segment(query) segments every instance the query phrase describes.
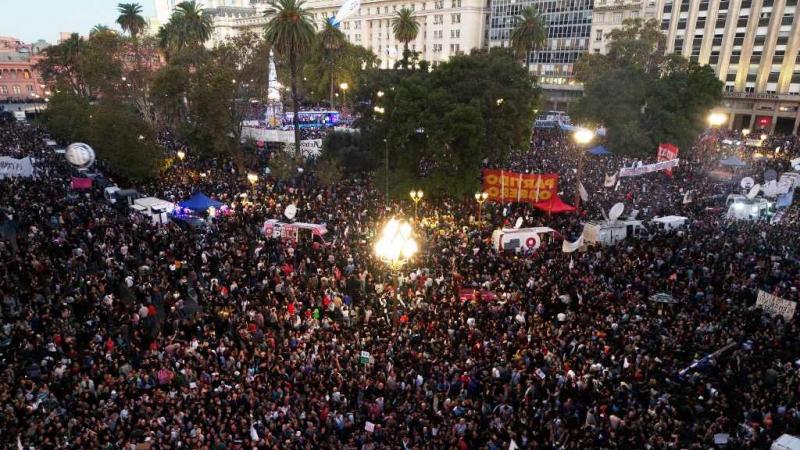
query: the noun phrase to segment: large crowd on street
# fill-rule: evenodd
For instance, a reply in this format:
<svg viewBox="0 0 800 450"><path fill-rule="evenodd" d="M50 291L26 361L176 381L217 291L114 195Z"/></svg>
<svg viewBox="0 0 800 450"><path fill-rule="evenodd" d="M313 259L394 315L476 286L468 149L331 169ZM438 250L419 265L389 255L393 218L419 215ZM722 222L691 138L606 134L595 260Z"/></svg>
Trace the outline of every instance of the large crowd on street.
<svg viewBox="0 0 800 450"><path fill-rule="evenodd" d="M554 449L764 449L784 433L800 435L800 325L754 308L759 289L793 302L800 300L800 212L791 205L778 223L725 220L723 196L740 188L710 177L724 151L718 135L708 150L702 137L670 177L661 172L623 179L613 187L604 187L604 177L635 161L615 156L586 156L582 178L589 195L580 214L544 214L525 204L484 204L481 222L473 199L443 199L427 192L419 207L420 254L394 274L373 255L374 236L388 216L414 216L409 199L384 203L383 193L366 178L346 180L323 188L308 170L283 183L264 177L249 184L246 170L227 160L200 161L168 134L159 138L168 153L184 148L189 156L149 183L133 186L142 194L179 202L198 190L233 207L200 230L153 224L145 216L107 202L97 191L69 191L75 169L45 144L46 132L35 125L0 123L0 156L35 158L34 177L0 179L0 208L3 216L0 250L0 448L71 449ZM689 216L690 225L673 232L652 232L648 239L627 239L617 245L564 254L560 240L546 242L537 251L515 254L493 249L491 231L522 219L525 226L549 226L571 241L578 237L581 220L598 219L617 201L644 219L670 214ZM577 151L562 132L536 132L529 149L512 154L506 169L558 174L561 198L573 203ZM262 234L265 219L282 219L289 204L297 205L296 221L327 224L325 242L290 242ZM770 136L784 150L736 172L760 180L766 167L785 173L800 151L795 139ZM464 287L492 293L487 299L463 300L459 294ZM668 293L676 304L650 302L655 293Z"/></svg>

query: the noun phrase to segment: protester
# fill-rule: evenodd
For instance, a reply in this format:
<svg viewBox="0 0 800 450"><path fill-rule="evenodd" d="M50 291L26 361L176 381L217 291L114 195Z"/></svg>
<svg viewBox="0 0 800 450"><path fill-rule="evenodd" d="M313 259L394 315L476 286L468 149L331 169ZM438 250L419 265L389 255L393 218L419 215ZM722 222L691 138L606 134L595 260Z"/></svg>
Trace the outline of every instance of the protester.
<svg viewBox="0 0 800 450"><path fill-rule="evenodd" d="M200 161L190 156L138 191L177 202L199 190L232 206L232 214L212 220L207 231L152 225L139 214L112 206L93 192L75 194L67 188L74 169L44 144L45 132L32 126L7 123L0 126L0 153L36 158L37 175L0 181L0 204L16 222L16 247L0 240L1 329L0 334L0 442L4 448L55 448L464 449L706 449L727 434L728 448L763 449L783 433L800 434L800 336L797 318L787 322L753 308L759 289L790 301L800 301L798 210L792 206L779 223L726 221L718 208L731 187L711 182L706 175L719 155L682 160L671 178L659 172L623 180L617 189L603 187L603 177L631 160L591 157L582 178L589 194L583 218L596 218L618 200L647 218L669 213L689 215L692 224L676 233L654 233L650 240L627 239L616 246L565 254L559 241L523 255L496 252L489 238L492 230L522 217L527 226L548 225L568 236L580 228L575 214L547 216L521 204L485 205L485 224L475 226L475 202L438 199L428 193L420 207L421 253L395 276L371 255L374 235L386 216L412 210L410 204L383 204L383 196L363 180L348 180L326 189L305 172L285 183L263 180L251 187L243 169L228 161ZM512 155L510 169L559 173L563 199L574 197L576 152L564 135L536 135L530 151ZM291 242L262 235L261 224L296 203L298 221L327 224L326 242ZM471 287L493 293L492 300L462 301L458 291ZM186 147L165 134L159 138L169 153ZM772 162L782 173L797 145ZM678 304L650 302L654 293L668 293ZM686 189L698 192L693 203L682 203Z"/></svg>

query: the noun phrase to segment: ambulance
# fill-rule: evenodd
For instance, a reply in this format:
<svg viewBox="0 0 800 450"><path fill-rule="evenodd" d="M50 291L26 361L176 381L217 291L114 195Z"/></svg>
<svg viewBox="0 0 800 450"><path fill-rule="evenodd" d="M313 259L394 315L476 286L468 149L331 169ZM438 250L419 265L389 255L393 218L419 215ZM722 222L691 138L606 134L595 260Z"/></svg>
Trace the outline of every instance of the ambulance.
<svg viewBox="0 0 800 450"><path fill-rule="evenodd" d="M530 251L538 249L541 244L542 236L549 236L548 240L552 241L555 230L548 227L532 227L530 228L507 228L494 230L492 237L492 241L494 249L500 251L512 251L516 252L525 251Z"/></svg>

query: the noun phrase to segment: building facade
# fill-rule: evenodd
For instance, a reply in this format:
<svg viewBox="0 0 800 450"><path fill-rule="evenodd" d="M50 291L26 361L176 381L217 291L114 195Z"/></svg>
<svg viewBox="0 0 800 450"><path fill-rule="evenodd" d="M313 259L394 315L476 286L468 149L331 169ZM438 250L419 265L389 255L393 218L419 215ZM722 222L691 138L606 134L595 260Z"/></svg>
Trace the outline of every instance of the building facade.
<svg viewBox="0 0 800 450"><path fill-rule="evenodd" d="M35 101L43 98L45 87L39 73L35 70L35 66L39 59L38 53L46 46L41 43L27 44L13 37L0 37L0 102L9 101Z"/></svg>
<svg viewBox="0 0 800 450"><path fill-rule="evenodd" d="M491 0L487 45L491 47L510 47L510 35L515 23L515 19L525 7L532 6L538 9L548 27L548 40L544 48L529 55L532 72L538 76L548 102L547 109L565 109L568 102L582 94L582 88L574 79L574 64L578 57L589 49L592 24L593 0Z"/></svg>
<svg viewBox="0 0 800 450"><path fill-rule="evenodd" d="M711 65L720 80L725 83L722 106L729 116L728 128L797 134L800 121L800 24L797 0L657 0L656 11L667 40L667 49L703 64Z"/></svg>
<svg viewBox="0 0 800 450"><path fill-rule="evenodd" d="M391 24L398 11L405 6L412 9L420 27L417 39L409 43L409 48L420 53L420 57L436 65L455 55L468 52L473 49L483 47L488 11L483 0L363 0L359 9L341 22L340 29L351 43L360 45L374 52L381 61L381 68L391 68L402 58L403 44L395 39ZM230 6L220 6L208 9L214 18L214 33L208 45L213 46L229 38L247 31L261 33L269 18L270 4L261 0L252 0L246 7ZM341 7L343 0L307 0L304 4L319 30Z"/></svg>
<svg viewBox="0 0 800 450"><path fill-rule="evenodd" d="M617 29L621 29L624 20L641 18L645 21L656 17L656 0L596 0L594 4L594 9L592 15L592 27L590 47L593 53L606 54L608 50L607 47L609 41L608 34Z"/></svg>

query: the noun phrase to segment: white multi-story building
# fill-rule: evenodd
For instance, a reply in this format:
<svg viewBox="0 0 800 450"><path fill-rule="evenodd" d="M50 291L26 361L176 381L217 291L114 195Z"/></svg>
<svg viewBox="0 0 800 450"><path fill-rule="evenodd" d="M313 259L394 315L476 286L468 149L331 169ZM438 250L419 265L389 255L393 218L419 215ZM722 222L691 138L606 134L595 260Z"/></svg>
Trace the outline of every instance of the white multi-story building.
<svg viewBox="0 0 800 450"><path fill-rule="evenodd" d="M681 54L687 58L713 67L718 78L725 84L721 108L729 115L728 128L797 134L800 121L800 22L797 0L596 0L593 16L591 49L601 54L606 51L607 33L620 26L623 19L639 16L646 19L653 18L659 21L666 36L667 52ZM604 6L607 1L613 5Z"/></svg>
<svg viewBox="0 0 800 450"><path fill-rule="evenodd" d="M409 44L409 48L420 53L420 57L435 64L444 61L457 54L466 53L475 48L483 47L488 11L481 0L363 0L359 9L340 23L340 28L349 41L373 51L381 61L381 67L392 68L396 62L402 58L403 44L395 39L391 24L398 11L405 6L412 9L420 26L417 38ZM214 17L214 33L208 45L213 46L225 39L247 31L261 32L269 17L265 12L272 9L266 1L252 0L246 7L234 6L217 6L208 10ZM339 10L344 0L307 0L304 5L309 11L318 29Z"/></svg>

